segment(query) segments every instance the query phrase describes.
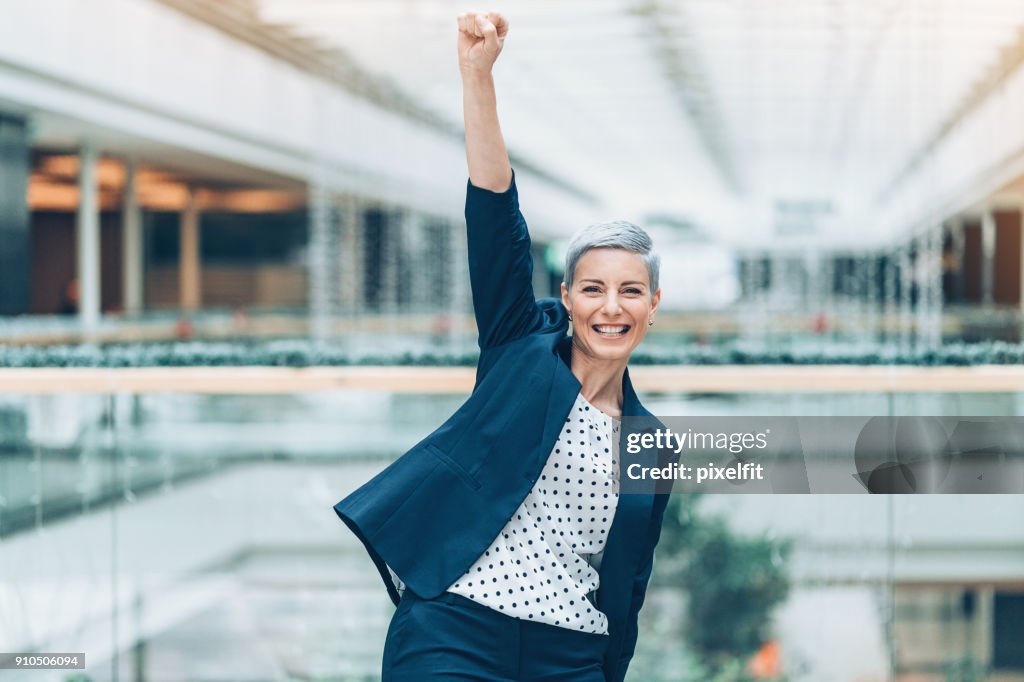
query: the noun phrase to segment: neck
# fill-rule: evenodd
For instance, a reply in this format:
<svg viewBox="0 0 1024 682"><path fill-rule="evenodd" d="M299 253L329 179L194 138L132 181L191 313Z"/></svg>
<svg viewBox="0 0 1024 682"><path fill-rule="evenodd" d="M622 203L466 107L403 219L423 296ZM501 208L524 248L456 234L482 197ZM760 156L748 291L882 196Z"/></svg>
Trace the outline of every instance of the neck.
<svg viewBox="0 0 1024 682"><path fill-rule="evenodd" d="M623 402L623 378L628 359L609 361L596 360L572 343L571 370L582 386L581 392L586 400L595 406L613 414L621 414Z"/></svg>

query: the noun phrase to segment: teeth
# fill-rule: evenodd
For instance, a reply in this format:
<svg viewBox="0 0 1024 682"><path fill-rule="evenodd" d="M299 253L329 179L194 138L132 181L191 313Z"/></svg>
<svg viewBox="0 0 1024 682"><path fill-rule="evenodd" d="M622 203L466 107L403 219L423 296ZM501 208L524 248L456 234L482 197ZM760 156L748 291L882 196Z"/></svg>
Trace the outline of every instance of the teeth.
<svg viewBox="0 0 1024 682"><path fill-rule="evenodd" d="M613 334L624 333L628 327L625 326L595 326L596 330L601 333Z"/></svg>

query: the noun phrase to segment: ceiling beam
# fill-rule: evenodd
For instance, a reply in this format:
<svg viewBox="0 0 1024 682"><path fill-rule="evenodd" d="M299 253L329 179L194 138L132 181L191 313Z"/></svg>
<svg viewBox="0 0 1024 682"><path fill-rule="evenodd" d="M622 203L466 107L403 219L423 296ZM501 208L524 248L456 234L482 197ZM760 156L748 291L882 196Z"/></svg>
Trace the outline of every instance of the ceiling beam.
<svg viewBox="0 0 1024 682"><path fill-rule="evenodd" d="M333 46L325 46L310 38L301 36L289 27L267 23L261 20L256 3L251 0L156 0L161 3L268 53L307 72L315 75L376 106L443 133L463 144L464 132L461 122L455 122L422 105L389 79L372 73L361 66L346 50ZM602 201L597 195L561 176L540 167L536 164L510 152L510 161L519 171L531 173L550 185L588 204L598 204Z"/></svg>
<svg viewBox="0 0 1024 682"><path fill-rule="evenodd" d="M736 165L724 119L720 110L705 68L684 22L676 16L680 11L677 7L670 9L658 0L644 0L631 8L632 13L645 20L654 44L655 56L678 99L697 132L704 148L728 189L737 194L744 193L745 187Z"/></svg>
<svg viewBox="0 0 1024 682"><path fill-rule="evenodd" d="M955 128L981 106L988 98L999 90L1007 80L1024 62L1024 27L1017 29L1016 40L1002 49L996 62L987 72L980 77L963 101L946 117L935 131L921 147L913 153L907 162L878 194L877 203L882 204L888 201L905 181L913 175L935 151Z"/></svg>

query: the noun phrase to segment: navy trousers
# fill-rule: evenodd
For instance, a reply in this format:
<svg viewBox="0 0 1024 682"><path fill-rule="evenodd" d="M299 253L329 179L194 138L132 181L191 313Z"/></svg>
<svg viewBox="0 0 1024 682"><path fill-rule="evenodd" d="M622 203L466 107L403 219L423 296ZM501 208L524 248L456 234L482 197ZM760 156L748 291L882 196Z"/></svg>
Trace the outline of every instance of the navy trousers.
<svg viewBox="0 0 1024 682"><path fill-rule="evenodd" d="M427 682L431 681L488 682L606 682L601 664L609 641L608 635L581 632L549 624L508 616L457 594L446 592L431 600L424 600L406 588L392 619L385 640L381 682Z"/></svg>

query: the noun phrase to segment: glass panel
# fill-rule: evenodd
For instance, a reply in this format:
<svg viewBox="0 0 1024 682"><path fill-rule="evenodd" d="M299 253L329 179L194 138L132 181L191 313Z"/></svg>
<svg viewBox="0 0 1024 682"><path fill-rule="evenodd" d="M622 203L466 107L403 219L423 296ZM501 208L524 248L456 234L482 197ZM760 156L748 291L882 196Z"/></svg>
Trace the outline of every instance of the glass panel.
<svg viewBox="0 0 1024 682"><path fill-rule="evenodd" d="M330 507L439 425L463 400L452 395L330 391L276 396L190 394L5 396L0 466L0 646L3 651L86 651L89 679L378 679L384 636L394 609L363 547ZM759 650L728 649L726 658L746 670L777 671L793 680L948 680L997 668L1010 679L1020 672L1018 609L1024 562L1024 496L705 495L693 500L675 494L668 512L647 600L640 616L640 637L629 680L699 680L702 647L740 646L740 638L694 638L688 625L698 577L705 593L727 597L731 588L770 603ZM841 394L739 394L723 396L647 395L646 404L658 415L1018 414L1018 394L865 395ZM687 542L731 556L719 575L738 579L732 587L700 568L686 572ZM740 630L758 619L746 606L724 604L702 626ZM693 535L696 519L707 528L714 517L725 521L722 537ZM771 589L761 593L745 571L756 569Z"/></svg>

